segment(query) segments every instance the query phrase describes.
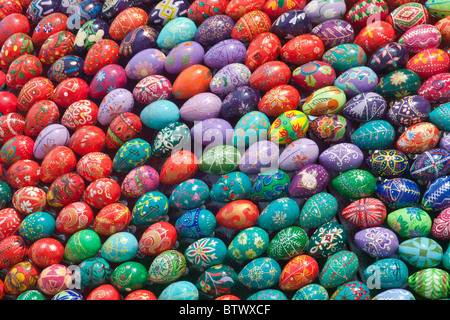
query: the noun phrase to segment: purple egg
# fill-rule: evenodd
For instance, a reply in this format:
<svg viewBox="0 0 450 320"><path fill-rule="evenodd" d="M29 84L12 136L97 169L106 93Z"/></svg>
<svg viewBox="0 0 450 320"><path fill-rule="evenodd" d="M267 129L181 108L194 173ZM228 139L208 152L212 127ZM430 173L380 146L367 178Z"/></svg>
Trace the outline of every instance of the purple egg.
<svg viewBox="0 0 450 320"><path fill-rule="evenodd" d="M403 126L408 127L418 123L427 121L431 110L431 105L426 99L419 95L411 95L403 98L395 101L395 102L389 109L386 115L386 119L391 123L396 126Z"/></svg>
<svg viewBox="0 0 450 320"><path fill-rule="evenodd" d="M311 30L311 34L315 35L321 39L323 43L326 48L331 48L341 44L352 43L355 37L354 29L351 24L343 20L337 19L333 19L328 21L323 22L316 26Z"/></svg>
<svg viewBox="0 0 450 320"><path fill-rule="evenodd" d="M322 166L318 164L309 164L299 170L292 179L289 188L288 192L290 196L297 198L308 198L322 191L327 187L329 180L329 175L326 169Z"/></svg>
<svg viewBox="0 0 450 320"><path fill-rule="evenodd" d="M232 92L235 89L241 86L247 86L252 72L245 64L239 63L234 63L227 65L219 70L214 75L211 80L209 86L210 91L221 96L225 96Z"/></svg>
<svg viewBox="0 0 450 320"><path fill-rule="evenodd" d="M211 118L199 122L194 125L191 129L191 135L195 142L200 143L206 146L212 143L215 145L222 145L227 144L231 145L231 140L233 132L233 128L231 124L227 121L223 119L219 118Z"/></svg>
<svg viewBox="0 0 450 320"><path fill-rule="evenodd" d="M164 62L164 69L169 73L174 74L178 74L185 69L190 66L197 64L202 64L205 52L203 47L198 42L192 41L187 41L179 44L174 47L168 54Z"/></svg>
<svg viewBox="0 0 450 320"><path fill-rule="evenodd" d="M239 118L248 113L257 110L258 104L261 98L259 91L249 86L241 86L236 88L225 97L222 104L220 115L225 118Z"/></svg>
<svg viewBox="0 0 450 320"><path fill-rule="evenodd" d="M409 53L407 49L404 45L395 42L391 42L374 51L370 60L368 60L367 66L380 75L389 73L399 69L405 68L409 59Z"/></svg>
<svg viewBox="0 0 450 320"><path fill-rule="evenodd" d="M38 159L42 159L54 148L60 146L67 146L70 138L70 134L67 128L60 124L51 124L43 129L36 138L33 151L34 156Z"/></svg>
<svg viewBox="0 0 450 320"><path fill-rule="evenodd" d="M227 39L217 43L213 46L205 53L204 60L205 65L211 68L215 68L219 69L233 63L242 63L244 62L247 50L244 44L238 40L232 39Z"/></svg>
<svg viewBox="0 0 450 320"><path fill-rule="evenodd" d="M311 19L309 17L304 11L300 10L291 10L284 13L276 19L273 23L271 27L270 32L274 34L281 40L288 40L300 35L308 33L311 31L312 25Z"/></svg>
<svg viewBox="0 0 450 320"><path fill-rule="evenodd" d="M158 32L153 28L149 26L145 25L137 28L127 34L120 44L119 51L119 56L125 58L129 58L141 51L145 49L151 48L156 46L156 40L158 36Z"/></svg>
<svg viewBox="0 0 450 320"><path fill-rule="evenodd" d="M440 141L439 146L441 148L443 148L449 151L450 151L450 135L445 135L447 136L443 136Z"/></svg>
<svg viewBox="0 0 450 320"><path fill-rule="evenodd" d="M347 102L344 106L342 113L348 119L360 122L367 122L373 120L380 120L384 115L387 109L387 103L385 99L380 95L376 93L372 92L364 92L353 97L349 100Z"/></svg>
<svg viewBox="0 0 450 320"><path fill-rule="evenodd" d="M125 68L126 75L130 79L136 80L140 80L148 76L162 73L164 69L164 62L166 57L160 50L152 48L141 50L130 59Z"/></svg>
<svg viewBox="0 0 450 320"><path fill-rule="evenodd" d="M384 258L392 256L398 249L399 245L398 239L396 235L392 230L382 227L371 227L358 231L355 235L354 241L356 245L365 252L372 257L379 258Z"/></svg>
<svg viewBox="0 0 450 320"><path fill-rule="evenodd" d="M288 171L292 171L301 169L307 165L315 163L319 156L319 148L317 144L313 140L306 138L301 138L290 143L281 153L279 160L279 166L281 170Z"/></svg>
<svg viewBox="0 0 450 320"><path fill-rule="evenodd" d="M279 153L279 149L278 145L272 142L267 140L263 140L254 143L248 147L244 154L239 163L239 167L240 171L249 174L257 174L270 169L274 169L278 168Z"/></svg>
<svg viewBox="0 0 450 320"><path fill-rule="evenodd" d="M134 101L133 94L128 90L124 88L119 88L111 91L103 98L99 108L97 119L100 124L105 125L109 125L115 117L122 113L131 112L134 106Z"/></svg>
<svg viewBox="0 0 450 320"><path fill-rule="evenodd" d="M231 38L231 33L235 24L232 18L226 15L215 15L209 17L200 24L194 36L195 41L199 43L204 46L211 46L221 41Z"/></svg>
<svg viewBox="0 0 450 320"><path fill-rule="evenodd" d="M344 91L347 96L353 97L357 95L362 93L375 91L375 89L378 83L378 77L375 72L371 69L365 66L357 66L349 69L342 73L335 81L334 85Z"/></svg>
<svg viewBox="0 0 450 320"><path fill-rule="evenodd" d="M98 71L90 83L89 94L92 98L96 99L100 99L106 96L110 92L115 89L120 88L124 88L127 83L127 76L125 71L121 65L115 64L111 64L103 67Z"/></svg>
<svg viewBox="0 0 450 320"><path fill-rule="evenodd" d="M364 155L360 148L354 144L348 143L339 143L328 148L321 153L319 157L319 163L326 168L338 172L344 172L349 170L358 168L362 164L364 160Z"/></svg>
<svg viewBox="0 0 450 320"><path fill-rule="evenodd" d="M213 93L209 92L203 92L197 94L190 98L181 106L180 111L180 117L184 120L192 122L205 120L211 118L217 118L220 112L222 101L220 97Z"/></svg>

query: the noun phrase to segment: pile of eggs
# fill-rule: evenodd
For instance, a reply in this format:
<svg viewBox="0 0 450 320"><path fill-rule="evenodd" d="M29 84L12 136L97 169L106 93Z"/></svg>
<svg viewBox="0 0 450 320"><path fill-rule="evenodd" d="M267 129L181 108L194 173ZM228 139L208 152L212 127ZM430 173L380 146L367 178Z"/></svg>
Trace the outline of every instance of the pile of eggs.
<svg viewBox="0 0 450 320"><path fill-rule="evenodd" d="M448 299L450 290L450 136L445 135L450 129L450 0L428 0L422 3L405 0L130 0L0 0L0 300L381 300Z"/></svg>

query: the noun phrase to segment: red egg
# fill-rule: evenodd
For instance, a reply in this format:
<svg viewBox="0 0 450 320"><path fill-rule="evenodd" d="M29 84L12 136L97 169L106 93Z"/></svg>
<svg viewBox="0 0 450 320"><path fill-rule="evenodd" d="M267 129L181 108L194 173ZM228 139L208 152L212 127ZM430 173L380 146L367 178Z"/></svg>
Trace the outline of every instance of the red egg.
<svg viewBox="0 0 450 320"><path fill-rule="evenodd" d="M113 20L111 24L109 30L109 34L112 40L120 41L123 40L128 33L137 28L141 26L145 26L148 20L148 16L146 12L142 9L137 7L130 7L120 12Z"/></svg>
<svg viewBox="0 0 450 320"><path fill-rule="evenodd" d="M172 84L170 80L164 76L160 75L150 75L140 80L133 90L133 95L134 99L143 104L147 105L157 100L165 100L170 98L172 94Z"/></svg>
<svg viewBox="0 0 450 320"><path fill-rule="evenodd" d="M17 97L13 93L6 91L0 91L0 111L2 114L6 114L14 112L18 111L17 110ZM5 79L6 81L6 76L3 71L2 73L0 70L0 75L5 75ZM0 82L0 87L2 87L4 83L5 82Z"/></svg>
<svg viewBox="0 0 450 320"><path fill-rule="evenodd" d="M87 99L89 95L89 85L83 79L77 78L68 78L59 83L56 87L52 94L50 99L54 102L59 106L63 108L67 108L73 103L80 100Z"/></svg>
<svg viewBox="0 0 450 320"><path fill-rule="evenodd" d="M24 134L25 120L20 114L13 112L0 116L0 143L4 142L15 136Z"/></svg>
<svg viewBox="0 0 450 320"><path fill-rule="evenodd" d="M91 291L89 295L87 296L86 300L121 300L120 294L118 290L113 286L109 284L103 284Z"/></svg>
<svg viewBox="0 0 450 320"><path fill-rule="evenodd" d="M448 54L444 50L438 49L426 49L421 51L412 57L407 63L406 68L410 70L415 72L422 79L427 79L435 75L448 72L450 67L450 58Z"/></svg>
<svg viewBox="0 0 450 320"><path fill-rule="evenodd" d="M317 277L319 273L319 267L317 261L312 257L308 255L298 255L290 260L285 266L282 271L280 277L279 281L279 285L280 289L284 290L289 291L297 290L313 282Z"/></svg>
<svg viewBox="0 0 450 320"><path fill-rule="evenodd" d="M1 2L0 15L0 19L3 19L9 15L15 13L21 13L23 8L19 0L4 0L2 1Z"/></svg>
<svg viewBox="0 0 450 320"><path fill-rule="evenodd" d="M28 54L26 54L19 57L12 62L8 69L6 77L6 85L11 89L16 90L20 90L29 80L33 78L38 77L42 74L43 68L42 64L36 56Z"/></svg>
<svg viewBox="0 0 450 320"><path fill-rule="evenodd" d="M10 35L17 33L21 33L28 34L30 30L30 24L26 16L20 13L14 13L7 16L0 21L0 48Z"/></svg>
<svg viewBox="0 0 450 320"><path fill-rule="evenodd" d="M61 119L61 124L67 128L72 130L76 130L84 126L92 125L96 124L99 108L95 103L90 100L80 100L73 103L66 109Z"/></svg>
<svg viewBox="0 0 450 320"><path fill-rule="evenodd" d="M48 191L47 196L47 202L50 206L55 207L63 207L73 202L79 201L81 198L85 189L85 185L83 179L78 174L74 173L67 173L60 176L53 181Z"/></svg>
<svg viewBox="0 0 450 320"><path fill-rule="evenodd" d="M139 116L133 113L129 112L125 112L114 118L109 125L106 135L106 147L109 149L113 149L118 148L126 142L138 137L140 135L142 128L142 122Z"/></svg>
<svg viewBox="0 0 450 320"><path fill-rule="evenodd" d="M23 261L18 263L11 267L8 272L4 280L5 292L14 295L19 295L22 293L35 287L37 283L39 275L39 271L31 262L27 261Z"/></svg>
<svg viewBox="0 0 450 320"><path fill-rule="evenodd" d="M345 220L358 227L363 228L376 227L381 225L385 221L387 214L386 208L383 202L375 198L365 198L354 201L342 210L342 216Z"/></svg>
<svg viewBox="0 0 450 320"><path fill-rule="evenodd" d="M419 154L425 151L435 147L438 143L440 138L440 132L438 128L431 123L427 122L420 122L409 127L401 134L396 143L397 149L402 152L406 154Z"/></svg>
<svg viewBox="0 0 450 320"><path fill-rule="evenodd" d="M237 200L229 203L220 209L216 215L216 219L218 224L227 228L235 230L242 230L251 227L255 225L259 217L259 210L257 206L252 202L248 200Z"/></svg>
<svg viewBox="0 0 450 320"><path fill-rule="evenodd" d="M1 210L0 211L0 240L2 240L7 237L13 235L15 235L19 227L22 220L22 219L18 211L12 208L5 208Z"/></svg>
<svg viewBox="0 0 450 320"><path fill-rule="evenodd" d="M298 91L293 86L289 85L281 85L271 89L263 96L258 104L258 110L268 116L277 117L287 111L298 109L297 108L300 101L300 95Z"/></svg>
<svg viewBox="0 0 450 320"><path fill-rule="evenodd" d="M46 127L51 124L58 123L60 115L58 107L53 101L45 99L37 102L29 109L27 113L25 118L24 129L24 133L28 136L33 137L37 137L40 132Z"/></svg>
<svg viewBox="0 0 450 320"><path fill-rule="evenodd" d="M314 61L304 64L293 70L292 75L292 79L296 84L305 89L310 90L317 90L323 88L327 86L332 86L336 79L336 72L327 62L319 61Z"/></svg>
<svg viewBox="0 0 450 320"><path fill-rule="evenodd" d="M7 237L0 241L0 269L9 269L14 265L24 260L27 255L27 251L28 249L25 240L20 236L16 235L12 235Z"/></svg>
<svg viewBox="0 0 450 320"><path fill-rule="evenodd" d="M96 74L98 70L105 66L109 64L117 64L119 57L119 45L114 41L110 39L104 39L95 43L89 50L86 55L83 69L85 74L90 75Z"/></svg>
<svg viewBox="0 0 450 320"><path fill-rule="evenodd" d="M266 1L264 0L231 0L225 9L225 14L230 17L235 21L239 19L246 14L256 10L262 10Z"/></svg>
<svg viewBox="0 0 450 320"><path fill-rule="evenodd" d="M148 227L142 235L139 241L139 252L145 255L156 255L170 249L175 245L177 238L177 232L174 226L168 222L160 221L162 222L157 222Z"/></svg>
<svg viewBox="0 0 450 320"><path fill-rule="evenodd" d="M253 71L266 62L272 61L276 59L280 53L281 47L281 43L278 37L272 33L268 32L264 32L255 37L249 44L245 58L245 65L252 71Z"/></svg>
<svg viewBox="0 0 450 320"><path fill-rule="evenodd" d="M214 300L240 300L240 298L234 295L228 294L230 295L224 295L217 298Z"/></svg>
<svg viewBox="0 0 450 320"><path fill-rule="evenodd" d="M446 17L441 19L433 26L440 32L442 41L449 42L450 40L450 16L448 16Z"/></svg>
<svg viewBox="0 0 450 320"><path fill-rule="evenodd" d="M37 185L40 181L40 165L36 161L27 159L29 160L20 160L11 165L6 172L5 179L9 186L15 189L19 189L26 186L33 186Z"/></svg>
<svg viewBox="0 0 450 320"><path fill-rule="evenodd" d="M34 47L30 37L26 34L22 33L15 33L8 38L5 42L1 48L0 55L0 68L6 71L12 62L20 56L24 54L32 54Z"/></svg>
<svg viewBox="0 0 450 320"><path fill-rule="evenodd" d="M92 80L89 87L89 94L92 98L97 99L101 99L105 97L108 93L115 89L120 88L124 88L127 83L127 76L124 68L117 64L111 64L105 66L98 71Z"/></svg>
<svg viewBox="0 0 450 320"><path fill-rule="evenodd" d="M301 10L305 7L306 3L306 0L291 0L285 1L271 0L267 0L263 6L263 10L271 19L273 21L283 14L289 11L294 10Z"/></svg>
<svg viewBox="0 0 450 320"><path fill-rule="evenodd" d="M287 64L281 61L275 60L264 63L258 67L251 75L249 79L249 85L254 88L258 90L264 91L268 91L273 88L279 85L284 85L289 83L291 76L291 71Z"/></svg>
<svg viewBox="0 0 450 320"><path fill-rule="evenodd" d="M395 31L392 26L392 25L385 21L376 21L366 26L359 32L354 41L354 43L362 47L366 54L371 54L381 47L386 44L394 41L395 37Z"/></svg>
<svg viewBox="0 0 450 320"><path fill-rule="evenodd" d="M63 146L59 146L54 148L46 155L42 161L41 165L40 176L41 181L45 183L50 183L60 176L64 174L72 172L74 170L77 161L74 153L69 147Z"/></svg>
<svg viewBox="0 0 450 320"><path fill-rule="evenodd" d="M280 57L283 60L289 63L296 65L301 65L316 60L320 60L324 52L324 45L321 39L315 35L307 34L302 34L290 40L281 48Z"/></svg>
<svg viewBox="0 0 450 320"><path fill-rule="evenodd" d="M56 218L56 229L63 233L72 234L78 231L83 230L89 227L94 218L94 214L90 206L83 202L78 201L69 204L63 207L59 213Z"/></svg>
<svg viewBox="0 0 450 320"><path fill-rule="evenodd" d="M103 130L96 126L91 125L87 125L76 130L74 134L69 138L68 146L75 152L80 155L84 155L88 153L94 152L98 152L102 151L106 143L106 136Z"/></svg>
<svg viewBox="0 0 450 320"><path fill-rule="evenodd" d="M112 203L102 208L96 216L94 220L93 226L93 230L100 235L109 236L115 233L125 230L128 226L131 220L132 215L130 211L127 206L121 203Z"/></svg>
<svg viewBox="0 0 450 320"><path fill-rule="evenodd" d="M377 0L367 1L361 0L353 5L347 13L345 17L345 20L355 27L362 28L376 19L383 21L385 21L389 14L389 9L386 3L382 0Z"/></svg>
<svg viewBox="0 0 450 320"><path fill-rule="evenodd" d="M18 102L17 106L19 110L27 113L30 109L36 102L49 99L53 92L54 86L52 82L48 79L44 77L37 77L29 80L22 88L18 96Z"/></svg>
<svg viewBox="0 0 450 320"><path fill-rule="evenodd" d="M34 140L27 136L23 135L18 135L9 139L5 142L0 150L0 162L8 166L12 165L15 162L22 160L32 159L33 157Z"/></svg>
<svg viewBox="0 0 450 320"><path fill-rule="evenodd" d="M196 64L190 66L185 69L178 75L173 84L172 89L172 94L175 98L180 99L188 99L198 94L207 91L212 78L212 74L209 68L203 65Z"/></svg>
<svg viewBox="0 0 450 320"><path fill-rule="evenodd" d="M77 163L76 168L77 173L81 176L86 180L90 182L101 178L105 178L109 177L113 170L113 164L112 160L110 156L104 153L100 152L91 152L81 157Z"/></svg>
<svg viewBox="0 0 450 320"><path fill-rule="evenodd" d="M64 30L51 35L47 38L41 47L38 56L39 60L44 64L48 65L52 64L61 57L72 54L74 49L75 36L69 31Z"/></svg>
<svg viewBox="0 0 450 320"><path fill-rule="evenodd" d="M33 213L41 211L45 208L46 204L46 192L39 187L35 186L27 186L21 188L14 193L12 199L12 203L14 208L20 213L26 216Z"/></svg>
<svg viewBox="0 0 450 320"><path fill-rule="evenodd" d="M32 35L32 39L33 43L37 46L42 46L44 43L51 35L67 29L67 22L68 18L65 14L57 12L59 13L52 13L46 16L38 22L36 26Z"/></svg>
<svg viewBox="0 0 450 320"><path fill-rule="evenodd" d="M250 42L258 36L259 34L270 31L271 21L269 17L265 12L258 10L254 10L243 15L236 23L233 29L231 34L231 38L243 42Z"/></svg>
<svg viewBox="0 0 450 320"><path fill-rule="evenodd" d="M83 196L83 200L89 205L94 208L99 209L103 208L118 201L120 197L121 193L120 186L115 180L108 178L100 178L90 183L85 190Z"/></svg>
<svg viewBox="0 0 450 320"><path fill-rule="evenodd" d="M128 294L124 299L125 300L157 300L157 297L151 291L143 289L138 289L140 290L136 290Z"/></svg>
<svg viewBox="0 0 450 320"><path fill-rule="evenodd" d="M187 17L193 21L198 25L199 25L209 17L216 15L225 15L225 10L228 4L229 4L229 0L195 0L190 6L187 12Z"/></svg>
<svg viewBox="0 0 450 320"><path fill-rule="evenodd" d="M58 240L51 238L42 238L33 243L30 247L28 251L28 256L32 263L39 267L44 268L54 264L59 264L62 260L64 256L64 247Z"/></svg>
<svg viewBox="0 0 450 320"><path fill-rule="evenodd" d="M198 168L198 160L196 156L191 152L186 150L180 150L169 157L164 163L160 173L160 182L164 184L177 184L189 179L195 174Z"/></svg>

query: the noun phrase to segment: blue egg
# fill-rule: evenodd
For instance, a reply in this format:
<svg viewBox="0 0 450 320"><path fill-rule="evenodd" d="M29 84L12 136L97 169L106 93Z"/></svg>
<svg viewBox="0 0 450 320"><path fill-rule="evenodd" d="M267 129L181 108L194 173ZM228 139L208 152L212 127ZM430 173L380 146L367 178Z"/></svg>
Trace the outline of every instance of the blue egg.
<svg viewBox="0 0 450 320"><path fill-rule="evenodd" d="M235 171L224 175L220 177L218 181L213 185L210 191L210 198L214 201L221 203L227 203L232 201L245 199L248 198L252 188L252 182L250 178L244 173L239 171Z"/></svg>
<svg viewBox="0 0 450 320"><path fill-rule="evenodd" d="M46 238L51 236L55 230L56 224L55 218L47 212L37 212L29 215L24 218L20 224L19 229L19 235L27 240L33 241L33 242L43 238Z"/></svg>
<svg viewBox="0 0 450 320"><path fill-rule="evenodd" d="M389 289L380 293L375 296L372 300L415 300L415 298L413 294L409 291L405 289L397 288L393 289Z"/></svg>
<svg viewBox="0 0 450 320"><path fill-rule="evenodd" d="M169 208L169 201L166 196L162 193L158 191L151 191L141 196L136 202L133 208L132 213L132 217L131 221L135 224L140 225L149 225L160 220L165 217L168 212Z"/></svg>
<svg viewBox="0 0 450 320"><path fill-rule="evenodd" d="M247 147L252 144L260 140L266 140L267 136L270 126L270 121L267 116L263 113L259 111L252 111L242 116L237 123L234 129L232 140L234 146L238 148L243 147Z"/></svg>
<svg viewBox="0 0 450 320"><path fill-rule="evenodd" d="M428 268L432 268L438 266L441 262L443 258L443 249L439 243L433 239L426 237L417 237L406 240L399 245L398 252L401 258L408 263L413 266L421 269Z"/></svg>
<svg viewBox="0 0 450 320"><path fill-rule="evenodd" d="M145 164L147 160L151 157L152 148L148 142L140 138L136 138L128 141L123 144L118 150L115 155L113 159L113 167L114 171L120 172L127 173L136 168Z"/></svg>
<svg viewBox="0 0 450 320"><path fill-rule="evenodd" d="M430 180L434 180L438 178L447 174L450 170L450 152L445 149L441 148L433 148L422 153L416 158L411 167L410 171L413 178L417 179Z"/></svg>
<svg viewBox="0 0 450 320"><path fill-rule="evenodd" d="M163 49L171 49L182 42L194 40L195 32L196 34L197 28L195 22L188 18L184 17L177 17L177 18L170 20L162 29L159 34L156 42L158 46Z"/></svg>
<svg viewBox="0 0 450 320"><path fill-rule="evenodd" d="M205 209L197 208L186 212L176 220L175 227L179 234L183 237L194 239L199 239L204 237L208 237L212 235L215 229L217 223L216 222L215 215L210 211Z"/></svg>
<svg viewBox="0 0 450 320"><path fill-rule="evenodd" d="M264 229L269 230L280 230L285 228L291 226L296 223L299 217L300 213L300 209L298 204L292 199L287 197L283 197L275 200L271 202L263 209L258 218L257 224Z"/></svg>
<svg viewBox="0 0 450 320"><path fill-rule="evenodd" d="M384 258L386 259L381 259L368 266L364 271L365 282L378 289L383 289L398 288L402 286L407 283L409 275L408 267L402 260L395 258Z"/></svg>
<svg viewBox="0 0 450 320"><path fill-rule="evenodd" d="M103 244L100 250L101 257L110 262L123 262L131 260L135 255L138 251L138 241L135 236L131 233L127 232L119 232L110 236Z"/></svg>
<svg viewBox="0 0 450 320"><path fill-rule="evenodd" d="M182 210L187 210L197 208L203 205L209 198L209 194L210 190L207 184L201 180L197 179L189 179L179 184L172 192L169 199L169 206Z"/></svg>
<svg viewBox="0 0 450 320"><path fill-rule="evenodd" d="M287 298L285 294L279 290L273 289L263 289L265 290L260 290L248 297L247 300L287 300Z"/></svg>
<svg viewBox="0 0 450 320"><path fill-rule="evenodd" d="M426 189L423 196L421 204L424 209L428 211L437 211L442 210L450 206L450 176L444 176L437 179L430 184Z"/></svg>
<svg viewBox="0 0 450 320"><path fill-rule="evenodd" d="M84 300L83 296L77 291L75 290L69 289L67 290L66 290L59 292L53 296L51 300Z"/></svg>
<svg viewBox="0 0 450 320"><path fill-rule="evenodd" d="M174 102L167 100L158 100L153 102L148 105L142 110L140 114L140 118L143 124L148 127L156 130L160 130L172 123L177 122L180 118L180 111L178 107Z"/></svg>
<svg viewBox="0 0 450 320"><path fill-rule="evenodd" d="M292 298L292 300L329 300L329 296L328 292L322 285L312 283L314 284L309 284L297 290Z"/></svg>
<svg viewBox="0 0 450 320"><path fill-rule="evenodd" d="M84 61L81 57L74 55L67 55L60 58L53 63L50 67L47 74L48 78L53 81L57 82L61 82L66 79L71 78L81 78L83 75L83 71Z"/></svg>
<svg viewBox="0 0 450 320"><path fill-rule="evenodd" d="M273 169L260 173L255 180L252 186L250 194L250 200L260 202L265 202L272 201L276 199L281 198L287 195L290 184L290 179L288 175L284 171L277 169Z"/></svg>
<svg viewBox="0 0 450 320"><path fill-rule="evenodd" d="M181 280L172 283L167 286L161 293L158 297L158 300L199 300L199 292L197 288L194 283L187 281Z"/></svg>
<svg viewBox="0 0 450 320"><path fill-rule="evenodd" d="M394 128L390 123L385 120L372 120L361 125L357 130L352 133L351 138L352 143L363 149L375 150L380 149L384 149L390 146L394 141L395 136L395 132Z"/></svg>
<svg viewBox="0 0 450 320"><path fill-rule="evenodd" d="M376 193L381 200L390 207L396 209L415 206L420 199L421 193L418 185L413 181L409 179L403 178L395 178L393 179L387 180L377 185L376 189Z"/></svg>
<svg viewBox="0 0 450 320"><path fill-rule="evenodd" d="M267 289L277 284L280 278L281 274L281 268L279 264L275 259L267 257L261 257L255 259L251 261L242 268L238 275L238 279L242 285L250 289Z"/></svg>
<svg viewBox="0 0 450 320"><path fill-rule="evenodd" d="M194 265L198 267L202 267L206 268L215 265L223 263L225 261L227 254L227 248L225 244L221 239L213 237L204 237L197 240L188 246L185 251L184 255L187 261Z"/></svg>

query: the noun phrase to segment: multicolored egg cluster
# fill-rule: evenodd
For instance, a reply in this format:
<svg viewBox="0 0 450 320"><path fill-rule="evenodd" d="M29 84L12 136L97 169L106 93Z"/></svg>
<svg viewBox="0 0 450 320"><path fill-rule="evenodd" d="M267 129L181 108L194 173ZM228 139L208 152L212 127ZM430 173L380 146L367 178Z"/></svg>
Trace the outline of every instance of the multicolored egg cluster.
<svg viewBox="0 0 450 320"><path fill-rule="evenodd" d="M450 298L450 36L450 0L428 0L424 3L392 0L161 0L151 1L139 0L1 0L0 15L0 300L433 300Z"/></svg>

